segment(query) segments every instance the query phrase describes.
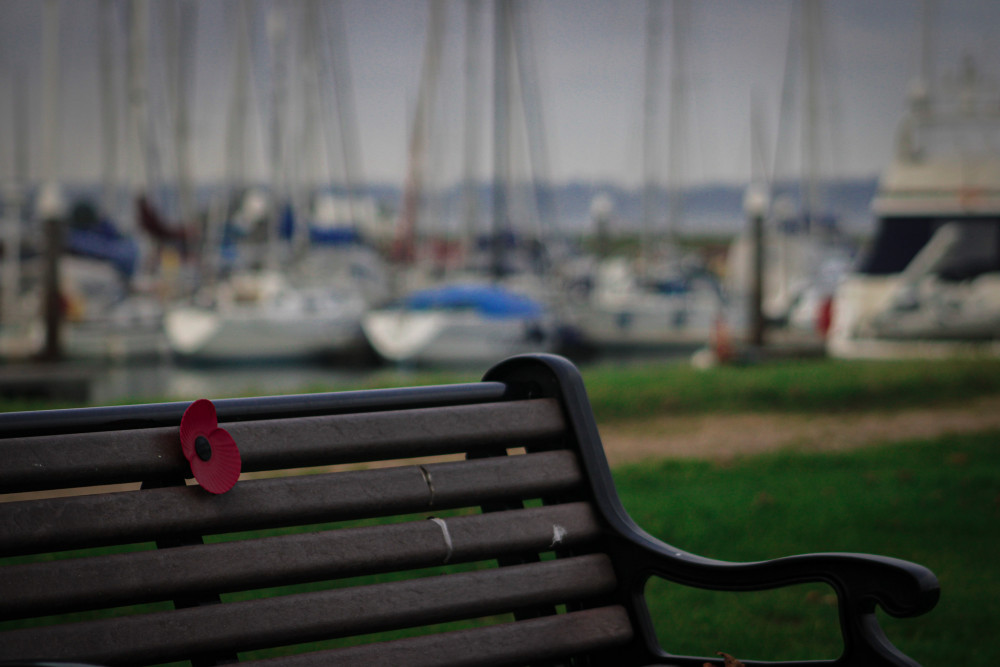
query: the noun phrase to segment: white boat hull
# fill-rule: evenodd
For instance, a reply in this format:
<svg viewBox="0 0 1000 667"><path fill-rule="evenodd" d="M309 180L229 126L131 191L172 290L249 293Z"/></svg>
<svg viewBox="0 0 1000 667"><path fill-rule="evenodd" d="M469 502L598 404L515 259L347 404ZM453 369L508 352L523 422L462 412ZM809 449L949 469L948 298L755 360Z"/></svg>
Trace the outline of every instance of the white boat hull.
<svg viewBox="0 0 1000 667"><path fill-rule="evenodd" d="M992 327L993 337L980 335L964 338L949 330L948 323L936 319L925 326L908 326L901 320L915 313L900 313L902 318L891 318L891 302L903 283L898 276L878 277L853 275L845 280L838 291L834 301L833 319L827 343L827 351L832 357L858 359L894 359L917 358L941 359L959 357L1000 356L1000 340L996 336L1000 329L995 322ZM1000 285L994 285L986 291L991 297L1000 294ZM995 304L991 311L996 317L1000 315ZM984 317L990 309L980 310ZM997 280L991 277L988 282Z"/></svg>
<svg viewBox="0 0 1000 667"><path fill-rule="evenodd" d="M312 318L283 318L275 314L251 312L222 314L208 309L187 308L171 311L166 318L166 328L172 350L181 357L227 362L255 360L298 360L334 354L359 343L361 333L357 317L335 318L316 317Z"/></svg>
<svg viewBox="0 0 1000 667"><path fill-rule="evenodd" d="M165 316L165 327L172 351L182 358L224 362L251 361L296 360L335 355L350 351L363 343L360 322L367 304L356 291L338 291L325 288L297 288L287 285L283 277L272 272L239 277L219 286L214 293L216 301L213 307L186 307L173 309Z"/></svg>
<svg viewBox="0 0 1000 667"><path fill-rule="evenodd" d="M379 355L388 361L430 365L477 364L491 363L508 356L522 353L551 351L555 346L554 326L544 319L508 318L490 318L471 311L416 311L401 309L383 309L369 312L363 319L363 330L370 344Z"/></svg>
<svg viewBox="0 0 1000 667"><path fill-rule="evenodd" d="M652 286L643 286L628 264L620 260L612 260L599 267L596 276L596 284L594 290L570 305L570 319L585 343L596 348L641 347L688 347L704 345L709 339L723 310L723 302L716 287L705 278L690 279L682 291L661 291Z"/></svg>
<svg viewBox="0 0 1000 667"><path fill-rule="evenodd" d="M577 309L572 319L583 339L590 345L598 347L637 347L696 346L705 344L711 335L720 311L716 305L706 308L689 307L677 300L651 298L643 300L634 299L616 304L597 304Z"/></svg>

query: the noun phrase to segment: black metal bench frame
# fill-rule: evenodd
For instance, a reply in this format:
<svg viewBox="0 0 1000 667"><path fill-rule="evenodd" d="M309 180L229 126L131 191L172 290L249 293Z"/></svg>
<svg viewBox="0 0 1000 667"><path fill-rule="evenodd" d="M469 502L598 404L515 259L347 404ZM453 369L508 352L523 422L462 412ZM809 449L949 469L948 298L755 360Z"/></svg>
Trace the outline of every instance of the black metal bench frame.
<svg viewBox="0 0 1000 667"><path fill-rule="evenodd" d="M700 666L720 659L672 655L659 648L642 595L649 577L712 590L753 591L811 582L830 584L838 596L844 652L836 661L779 663L787 665L916 665L887 641L876 620L876 604L898 618L923 614L935 605L940 591L935 576L922 566L887 557L834 553L794 556L765 562L726 563L689 554L643 533L618 499L581 378L572 363L552 355L524 355L499 363L478 383L454 385L216 401L220 421L240 445L244 473L404 459L393 467L245 479L219 497L184 482L191 472L180 452L176 429L187 403L0 414L0 488L8 493L142 482L142 489L0 503L0 621L67 613L70 622L0 631L0 665L52 661L123 665L189 660L195 665L232 663L240 652L505 613L508 622L347 647L324 645L317 651L261 660L260 665L290 667L336 664L584 664ZM351 587L349 577L471 562L475 569ZM203 543L205 535L321 523L317 529L260 539ZM50 552L155 541L156 548L130 553L51 560ZM236 602L226 599L233 591L333 580L319 589ZM125 617L77 621L76 612L158 601L167 609ZM331 522L398 514L421 518L385 526L331 526ZM438 513L464 507L468 513L425 521L420 512ZM461 461L420 461L418 457L465 453Z"/></svg>

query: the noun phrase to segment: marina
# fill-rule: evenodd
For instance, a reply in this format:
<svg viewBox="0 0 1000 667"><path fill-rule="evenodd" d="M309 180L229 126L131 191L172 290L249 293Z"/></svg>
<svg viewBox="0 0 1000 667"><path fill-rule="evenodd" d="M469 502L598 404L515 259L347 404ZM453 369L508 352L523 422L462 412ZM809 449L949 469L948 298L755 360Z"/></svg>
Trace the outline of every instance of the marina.
<svg viewBox="0 0 1000 667"><path fill-rule="evenodd" d="M372 176L388 163L370 157L361 139L371 134L356 58L370 56L357 39L362 19L352 2L242 3L48 2L12 4L8 11L38 42L18 56L33 72L27 82L6 66L3 79L30 92L3 109L3 136L12 158L3 164L0 276L0 391L7 396L93 401L188 395L191 386L251 393L242 379L266 374L279 392L325 382L357 382L372 372L485 368L499 358L522 352L555 352L585 360L648 359L714 364L822 353L840 357L992 355L1000 351L997 287L998 98L993 59L956 58L932 38L948 11L928 3L901 34L921 63L891 155L879 155L881 178L837 165L838 148L855 130L837 125L838 8L822 2L796 3L776 11L767 43L783 74L767 94L740 105L748 142L707 150L703 138L705 54L691 37L718 16L685 0L653 0L629 9L632 89L618 97L634 146L625 168L580 181L554 174L563 126L552 120L562 82L547 75L558 9L507 1L454 3L432 0L397 10L421 21L409 33L412 61L404 92L412 98L396 131L395 180ZM71 62L90 73L93 157L88 179L69 169L79 156L67 147L68 105L80 103L77 88L66 85ZM699 178L694 163L723 155L742 163L737 178ZM73 21L89 21L91 39L65 40ZM202 114L208 71L215 73L213 114ZM627 144L614 130L603 143Z"/></svg>

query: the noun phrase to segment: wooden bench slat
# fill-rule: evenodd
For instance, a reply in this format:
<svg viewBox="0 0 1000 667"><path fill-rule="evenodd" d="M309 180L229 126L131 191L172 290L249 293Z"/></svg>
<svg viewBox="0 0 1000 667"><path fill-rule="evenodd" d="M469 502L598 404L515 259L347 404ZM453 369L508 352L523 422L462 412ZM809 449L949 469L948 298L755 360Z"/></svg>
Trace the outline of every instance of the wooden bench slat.
<svg viewBox="0 0 1000 667"><path fill-rule="evenodd" d="M609 606L523 621L359 646L255 661L256 667L330 667L364 665L371 667L460 667L466 665L497 665L520 664L563 658L627 644L634 635L626 610L620 606Z"/></svg>
<svg viewBox="0 0 1000 667"><path fill-rule="evenodd" d="M325 522L480 505L489 502L535 497L570 490L582 482L582 474L573 452L560 451L381 469L242 481L224 495L214 497L198 487L176 487L97 495L14 502L0 505L0 556L146 541L168 536L215 533Z"/></svg>
<svg viewBox="0 0 1000 667"><path fill-rule="evenodd" d="M610 559L601 553L573 558L464 573L235 603L204 606L128 617L7 632L0 647L0 660L19 659L74 660L108 665L151 664L173 661L193 654L231 650L242 651L487 616L535 606L580 601L611 593L617 584Z"/></svg>
<svg viewBox="0 0 1000 667"><path fill-rule="evenodd" d="M508 388L502 382L479 382L472 383L274 396L218 399L214 401L221 422L232 422L279 418L299 418L320 415L377 412L421 408L426 406L475 404L503 400ZM0 414L0 437L15 437L92 432L177 425L190 402L167 403L46 410Z"/></svg>
<svg viewBox="0 0 1000 667"><path fill-rule="evenodd" d="M220 593L492 558L510 554L540 552L557 547L574 547L596 539L600 529L590 506L584 502L447 519L444 526L428 521L420 521L169 549L11 566L0 569L0 619L19 618L166 600L207 591Z"/></svg>
<svg viewBox="0 0 1000 667"><path fill-rule="evenodd" d="M501 446L509 443L528 444L560 433L566 427L557 402L552 399L531 400L340 415L223 423L238 444L245 472L437 455ZM8 493L90 485L162 480L190 477L189 466L181 454L177 426L142 429L0 439L0 489Z"/></svg>

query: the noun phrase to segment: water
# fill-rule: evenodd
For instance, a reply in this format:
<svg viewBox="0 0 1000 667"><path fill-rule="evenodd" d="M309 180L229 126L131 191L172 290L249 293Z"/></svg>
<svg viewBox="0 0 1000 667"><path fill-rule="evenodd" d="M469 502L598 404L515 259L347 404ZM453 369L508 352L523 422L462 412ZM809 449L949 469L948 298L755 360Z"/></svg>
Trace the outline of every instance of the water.
<svg viewBox="0 0 1000 667"><path fill-rule="evenodd" d="M157 364L110 366L93 370L88 403L98 405L127 402L141 402L167 400L185 401L200 398L220 398L305 393L320 391L346 391L370 386L371 382L403 380L414 375L405 369L387 368L368 369L358 368L343 368L319 365L250 365L206 366L178 365L171 361ZM468 381L478 380L485 368L476 373L469 372Z"/></svg>
<svg viewBox="0 0 1000 667"><path fill-rule="evenodd" d="M89 365L74 363L47 365L20 364L16 367L0 365L0 393L8 397L32 397L68 403L99 405L167 401L189 401L201 398L216 399L245 396L257 396L353 390L385 385L406 386L426 381L428 372L444 371L445 375L441 382L477 382L488 369L488 365L449 367L441 369L418 369L402 366L344 366L298 363L209 365L181 364L171 360L129 364ZM632 365L653 362L687 363L690 359L690 351L672 353L643 350L606 353L594 358L573 360L583 369L592 364L617 364ZM17 390L17 377L30 379L28 391L22 394Z"/></svg>

